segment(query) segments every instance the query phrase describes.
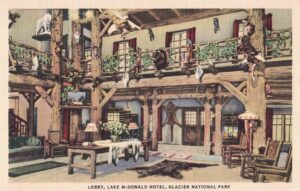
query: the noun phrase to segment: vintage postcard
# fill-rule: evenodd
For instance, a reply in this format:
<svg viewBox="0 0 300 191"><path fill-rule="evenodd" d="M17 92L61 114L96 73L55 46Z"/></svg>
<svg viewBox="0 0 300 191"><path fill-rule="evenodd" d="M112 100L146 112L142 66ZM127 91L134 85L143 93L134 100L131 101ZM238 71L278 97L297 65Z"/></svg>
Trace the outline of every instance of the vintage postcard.
<svg viewBox="0 0 300 191"><path fill-rule="evenodd" d="M4 166L3 181L5 190L156 190L199 190L284 189L295 190L299 177L297 160L298 114L296 108L299 92L299 81L295 66L297 50L297 21L292 17L298 12L299 1L274 1L274 7L266 3L240 6L230 1L224 5L183 1L176 8L171 2L155 1L146 1L145 5L137 6L138 1L124 1L111 5L92 2L85 4L74 1L62 3L48 2L42 5L28 2L26 3L7 5L3 12L8 26L3 25L4 35L3 53L8 53L2 64L1 75L7 76L8 87L4 88L3 114L5 118L1 132L1 147Z"/></svg>

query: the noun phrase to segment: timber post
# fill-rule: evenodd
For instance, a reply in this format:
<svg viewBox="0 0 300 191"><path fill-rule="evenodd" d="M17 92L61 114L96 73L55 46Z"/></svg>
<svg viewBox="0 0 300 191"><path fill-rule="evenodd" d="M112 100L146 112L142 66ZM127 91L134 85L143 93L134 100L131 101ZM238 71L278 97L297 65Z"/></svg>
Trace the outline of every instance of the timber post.
<svg viewBox="0 0 300 191"><path fill-rule="evenodd" d="M28 102L29 104L28 115L29 113L28 118L28 122L29 126L28 133L29 136L33 136L34 122L34 110L35 110L34 108L35 106L34 93L29 93L29 97Z"/></svg>
<svg viewBox="0 0 300 191"><path fill-rule="evenodd" d="M222 134L221 130L222 126L221 124L222 114L222 106L221 97L216 97L215 114L215 155L219 155L220 157L221 153L222 139Z"/></svg>
<svg viewBox="0 0 300 191"><path fill-rule="evenodd" d="M75 70L80 71L81 69L81 65L82 53L83 49L82 48L82 44L81 39L82 39L81 35L82 31L82 28L80 23L76 21L73 21L72 24L72 53L73 65ZM75 38L76 37L78 38Z"/></svg>
<svg viewBox="0 0 300 191"><path fill-rule="evenodd" d="M204 124L204 147L206 148L205 150L209 152L206 154L210 155L211 147L210 149L211 143L211 105L209 103L209 99L207 99L204 105L204 117L205 115Z"/></svg>
<svg viewBox="0 0 300 191"><path fill-rule="evenodd" d="M266 119L265 121L266 113L266 107L265 86L265 82L266 82L264 73L265 69L265 64L261 61L256 67L254 73L256 77L255 85L253 87L253 81L251 75L249 74L247 82L247 108L252 112L258 116L260 121L259 126L253 129L253 150L255 153L258 152L258 147L266 144L266 136L265 132L266 126ZM253 9L249 11L250 24L251 22L255 27L255 32L251 38L251 43L257 50L261 52L260 54L264 57L264 27L263 23L264 11L263 9Z"/></svg>
<svg viewBox="0 0 300 191"><path fill-rule="evenodd" d="M92 51L92 55L91 74L94 81L101 73L101 55L102 49L101 51L102 45L102 39L100 36L100 21L98 17L93 17L91 23L91 32L92 38L91 36ZM96 124L100 122L102 114L102 108L100 107L100 103L102 99L101 96L101 88L98 86L93 89L91 95L91 102L92 106L91 113L91 122L96 123Z"/></svg>
<svg viewBox="0 0 300 191"><path fill-rule="evenodd" d="M158 95L156 90L153 91L153 97L154 95L152 102L152 132L151 136L152 142L152 149L153 151L157 151L158 149L158 117L159 113L158 112L159 107L160 107L164 100L161 100L159 103L156 97Z"/></svg>
<svg viewBox="0 0 300 191"><path fill-rule="evenodd" d="M51 98L53 102L53 105L51 113L52 124L51 125L50 130L57 131L60 133L61 129L61 110L60 112L61 106L60 108L61 100L61 78L60 80L61 72L61 44L62 40L63 24L63 17L62 10L60 9L54 9L52 12L52 22L51 43L51 55L52 53L51 68L52 72L57 78L56 82L51 95ZM51 141L57 142L61 141L59 140L53 140ZM54 136L57 137L61 137L59 136Z"/></svg>
<svg viewBox="0 0 300 191"><path fill-rule="evenodd" d="M144 141L148 141L149 127L149 112L148 101L148 97L146 94L144 97L143 106L142 104L143 110L143 115L144 113L143 118L143 139Z"/></svg>

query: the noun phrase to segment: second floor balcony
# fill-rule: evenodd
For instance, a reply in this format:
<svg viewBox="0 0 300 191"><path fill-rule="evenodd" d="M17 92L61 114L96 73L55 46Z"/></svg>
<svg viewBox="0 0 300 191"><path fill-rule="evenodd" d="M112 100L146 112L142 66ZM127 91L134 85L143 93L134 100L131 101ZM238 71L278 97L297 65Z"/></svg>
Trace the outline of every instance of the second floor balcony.
<svg viewBox="0 0 300 191"><path fill-rule="evenodd" d="M102 58L102 75L108 77L115 75L122 74L126 72L132 73L132 72L144 75L152 75L158 70L165 72L193 71L197 65L201 65L204 69L208 69L212 66L215 68L234 68L238 69L239 64L245 55L238 53L237 48L240 43L240 38L232 38L226 40L215 42L211 42L199 44L191 44L182 46L162 48L157 50L134 50L130 48L122 53L118 52L113 55L107 56ZM15 61L10 63L10 72L18 72L24 74L32 75L33 73L38 72L51 75L51 54L40 51L32 47L21 44L11 41L9 45L11 58ZM278 30L266 31L265 36L265 57L266 61L278 58L287 58L292 56L292 28ZM62 58L61 61L62 75L68 77L73 77L80 74L88 78L91 73L91 63L92 57L90 48L85 48L81 62L81 71L74 71L73 63L72 59ZM73 70L73 74L68 72Z"/></svg>

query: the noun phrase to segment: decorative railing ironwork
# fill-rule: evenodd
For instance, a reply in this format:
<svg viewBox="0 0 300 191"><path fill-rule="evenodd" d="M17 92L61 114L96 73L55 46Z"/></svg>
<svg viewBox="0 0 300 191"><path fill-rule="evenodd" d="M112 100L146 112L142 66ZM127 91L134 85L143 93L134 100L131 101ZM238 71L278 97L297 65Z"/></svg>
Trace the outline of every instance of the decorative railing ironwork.
<svg viewBox="0 0 300 191"><path fill-rule="evenodd" d="M37 50L36 48L22 44L11 41L9 44L10 51L13 58L17 63L17 66L20 66L28 69L29 70L39 70L37 69L46 70L50 70L51 68L51 54Z"/></svg>
<svg viewBox="0 0 300 191"><path fill-rule="evenodd" d="M185 46L174 48L160 48L167 52L168 59L169 65L168 63L167 69L179 68L188 63L192 63L199 62L205 64L209 58L215 62L226 62L233 61L237 60L238 56L237 50L238 40L237 38L234 38L223 41L200 44L194 44L189 47ZM138 57L140 57L140 63L141 71L148 71L155 70L154 59L153 55L156 50L144 50L138 55L134 52L129 52L128 56L129 58L129 68L132 69L134 68L137 61ZM120 63L117 56L112 55L104 58L102 62L103 73L114 73L118 72L118 68ZM193 57L189 58L189 48L191 48ZM177 49L182 49L179 54Z"/></svg>
<svg viewBox="0 0 300 191"><path fill-rule="evenodd" d="M193 67L196 63L199 64L206 65L210 61L217 65L217 64L227 62L238 62L239 58L241 58L238 53L237 48L240 40L237 38L231 38L231 39L220 41L200 44L196 44L174 48L162 48L167 54L169 64L166 69L182 68L187 64ZM51 70L51 55L48 53L40 51L32 47L11 41L9 45L12 57L17 61L18 65L30 69L28 70L36 69L36 64L37 62L40 70ZM277 30L270 31L266 31L265 36L265 55L266 59L269 59L277 57L292 56L292 28ZM139 52L131 51L125 56L128 63L127 71L132 70L136 71L137 63L139 64L138 72L152 71L156 69L154 62L154 53L158 50L147 50L147 49ZM115 74L125 72L119 70L121 61L117 58L119 57L113 55L102 58L102 72L106 74ZM84 71L86 77L91 75L91 49L86 49L84 52L84 57L81 63L82 71ZM73 64L72 59L62 59L64 76L65 74L65 70L71 69ZM192 53L192 56L188 55Z"/></svg>
<svg viewBox="0 0 300 191"><path fill-rule="evenodd" d="M285 29L269 31L267 30L265 33L265 44L266 58L269 59L277 57L281 57L290 56L292 55L292 29L290 28L286 29Z"/></svg>

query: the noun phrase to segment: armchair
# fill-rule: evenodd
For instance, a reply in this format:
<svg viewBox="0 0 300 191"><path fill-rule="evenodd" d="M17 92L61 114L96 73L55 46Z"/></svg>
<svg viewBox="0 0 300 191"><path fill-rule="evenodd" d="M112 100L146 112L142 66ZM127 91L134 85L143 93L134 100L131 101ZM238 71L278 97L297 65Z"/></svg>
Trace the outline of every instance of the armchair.
<svg viewBox="0 0 300 191"><path fill-rule="evenodd" d="M287 182L289 181L292 169L292 157L291 150L292 152L292 147L291 143L283 143L280 152L280 154L277 161L275 161L275 165L271 166L261 164L257 164L255 165L255 169L253 177L253 182L263 182L266 180L272 180L272 179L277 181L279 180Z"/></svg>
<svg viewBox="0 0 300 191"><path fill-rule="evenodd" d="M226 145L222 147L222 152L223 164L228 165L229 169L232 165L233 164L240 164L241 162L241 153L243 153L247 151L247 138L245 134L241 134L240 140L240 144L238 145Z"/></svg>
<svg viewBox="0 0 300 191"><path fill-rule="evenodd" d="M245 178L253 178L254 171L256 163L257 164L263 164L268 165L270 166L275 165L275 161L277 160L279 156L282 143L282 141L271 140L270 137L267 142L267 145L264 154L257 154L259 155L245 153L241 156L242 158L241 164L241 168L240 175Z"/></svg>

